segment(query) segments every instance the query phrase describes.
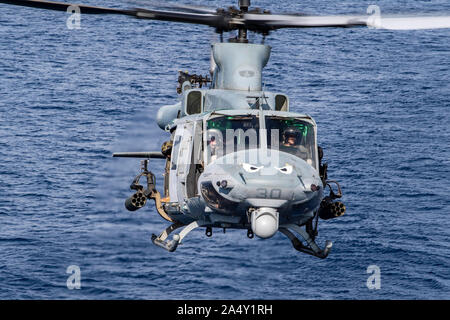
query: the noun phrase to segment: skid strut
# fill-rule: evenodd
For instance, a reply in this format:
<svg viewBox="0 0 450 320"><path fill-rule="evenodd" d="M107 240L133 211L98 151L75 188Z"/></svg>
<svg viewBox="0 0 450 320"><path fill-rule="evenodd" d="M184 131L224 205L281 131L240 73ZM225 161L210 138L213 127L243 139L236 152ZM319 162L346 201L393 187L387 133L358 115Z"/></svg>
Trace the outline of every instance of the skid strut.
<svg viewBox="0 0 450 320"><path fill-rule="evenodd" d="M157 237L154 233L152 236L152 241L155 245L167 250L167 251L172 252L176 250L178 246L187 235L191 231L198 227L204 226L204 224L197 221L195 221L187 225L179 223L175 223L167 228ZM167 240L168 236L175 230L184 226L180 233L174 235L171 240Z"/></svg>
<svg viewBox="0 0 450 320"><path fill-rule="evenodd" d="M322 250L309 235L309 234L298 225L294 224L289 224L280 226L279 231L290 239L295 249L301 252L309 254L323 259L327 257L332 247L332 242L327 240L324 249ZM298 233L307 242L308 246L303 245L303 243L288 229L291 229Z"/></svg>

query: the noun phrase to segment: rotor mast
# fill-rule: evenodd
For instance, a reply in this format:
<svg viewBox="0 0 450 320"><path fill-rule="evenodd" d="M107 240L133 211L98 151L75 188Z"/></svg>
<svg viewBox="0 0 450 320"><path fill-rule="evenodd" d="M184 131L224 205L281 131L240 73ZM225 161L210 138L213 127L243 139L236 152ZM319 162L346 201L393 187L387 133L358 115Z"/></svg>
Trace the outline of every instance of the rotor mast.
<svg viewBox="0 0 450 320"><path fill-rule="evenodd" d="M248 43L247 32L247 28L239 28L238 33L237 42L242 43ZM240 14L242 14L242 15L248 12L248 8L250 7L250 0L239 0L238 3L239 1Z"/></svg>

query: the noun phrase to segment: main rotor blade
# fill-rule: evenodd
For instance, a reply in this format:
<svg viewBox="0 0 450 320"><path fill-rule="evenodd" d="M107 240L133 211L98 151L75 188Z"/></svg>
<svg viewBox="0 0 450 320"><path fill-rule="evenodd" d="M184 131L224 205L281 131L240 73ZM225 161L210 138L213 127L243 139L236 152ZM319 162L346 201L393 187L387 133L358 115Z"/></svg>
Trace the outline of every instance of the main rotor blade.
<svg viewBox="0 0 450 320"><path fill-rule="evenodd" d="M30 7L61 11L66 11L71 5L79 8L81 14L117 14L133 16L138 18L147 19L167 21L188 23L201 24L213 27L219 30L229 30L230 26L229 24L230 18L223 15L207 13L203 13L182 12L162 10L137 9L121 9L101 7L83 5L60 2L33 0L0 0L1 3Z"/></svg>
<svg viewBox="0 0 450 320"><path fill-rule="evenodd" d="M368 20L368 26L376 28L386 29L391 30L412 30L431 29L450 28L450 16L424 16L402 17L381 17L379 20L375 19Z"/></svg>
<svg viewBox="0 0 450 320"><path fill-rule="evenodd" d="M135 12L132 10L119 9L100 7L75 4L60 2L49 1L31 0L0 0L0 3L29 7L40 8L50 10L62 11L66 11L71 6L75 6L80 8L81 13L86 14L110 14L135 15Z"/></svg>
<svg viewBox="0 0 450 320"><path fill-rule="evenodd" d="M233 9L212 11L212 10L193 6L175 5L185 12L175 10L131 9L123 9L81 5L61 2L34 0L0 0L1 3L60 11L65 11L71 6L78 7L81 14L116 14L133 16L137 18L207 25L214 28L219 32L240 29L248 29L255 32L264 33L273 30L284 28L342 27L349 27L366 26L376 28L395 30L404 30L450 28L450 16L388 16L364 15L320 16L296 15L275 15L264 13L243 13Z"/></svg>
<svg viewBox="0 0 450 320"><path fill-rule="evenodd" d="M339 27L362 26L367 26L366 22L367 16L322 16L290 15L253 14L244 14L244 23L251 29L252 26L257 28L259 27L263 28L265 27L270 30L285 28L301 28L324 27Z"/></svg>
<svg viewBox="0 0 450 320"><path fill-rule="evenodd" d="M245 14L243 18L245 26L252 30L256 30L260 29L273 30L283 28L301 28L324 27L347 27L366 26L376 28L394 30L412 30L423 29L450 28L450 16L371 16L365 15L355 16L351 15L341 16L328 16L284 15L250 14Z"/></svg>
<svg viewBox="0 0 450 320"><path fill-rule="evenodd" d="M164 10L169 10L184 11L196 13L213 14L217 13L217 9L209 7L203 6L183 4L180 4L172 2L164 2L152 0L128 0L127 2L134 5L142 6L152 8L156 8Z"/></svg>
<svg viewBox="0 0 450 320"><path fill-rule="evenodd" d="M200 24L206 25L218 29L228 30L230 27L229 23L230 19L222 15L214 14L206 14L194 13L182 12L170 11L156 10L137 8L136 11L136 17L144 19L148 19L157 20L177 22Z"/></svg>
<svg viewBox="0 0 450 320"><path fill-rule="evenodd" d="M213 14L217 12L217 9L215 9L204 6L185 5L181 4L173 4L174 8L176 8L188 10L195 12L202 13L208 13Z"/></svg>

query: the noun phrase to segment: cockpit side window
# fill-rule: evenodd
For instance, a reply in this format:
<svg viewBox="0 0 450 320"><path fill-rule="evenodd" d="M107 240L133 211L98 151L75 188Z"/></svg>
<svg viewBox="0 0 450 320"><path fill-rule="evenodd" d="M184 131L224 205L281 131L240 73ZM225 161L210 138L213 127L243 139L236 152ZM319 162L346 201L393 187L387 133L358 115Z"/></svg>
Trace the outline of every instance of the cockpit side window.
<svg viewBox="0 0 450 320"><path fill-rule="evenodd" d="M201 91L193 91L195 90L191 91L187 94L186 109L186 114L190 115L195 114L201 113L202 111L202 99L203 99Z"/></svg>
<svg viewBox="0 0 450 320"><path fill-rule="evenodd" d="M302 159L315 168L316 168L316 148L314 126L310 123L301 119L283 117L267 116L265 118L267 133L267 143L269 148L275 149L292 154Z"/></svg>
<svg viewBox="0 0 450 320"><path fill-rule="evenodd" d="M288 111L289 107L287 96L279 94L275 96L275 110L280 111Z"/></svg>

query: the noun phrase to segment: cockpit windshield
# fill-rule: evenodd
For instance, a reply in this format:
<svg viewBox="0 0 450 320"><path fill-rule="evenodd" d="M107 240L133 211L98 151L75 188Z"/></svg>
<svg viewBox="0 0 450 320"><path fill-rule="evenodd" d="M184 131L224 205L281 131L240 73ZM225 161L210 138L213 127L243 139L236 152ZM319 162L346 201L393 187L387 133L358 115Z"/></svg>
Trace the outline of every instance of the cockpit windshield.
<svg viewBox="0 0 450 320"><path fill-rule="evenodd" d="M208 163L216 159L229 153L244 150L248 150L262 147L260 139L261 135L258 115L235 115L231 116L217 116L207 120L206 144L207 160ZM265 124L267 131L267 147L292 154L306 161L307 163L316 168L316 150L314 125L306 120L292 117L269 116L265 116Z"/></svg>
<svg viewBox="0 0 450 320"><path fill-rule="evenodd" d="M271 116L266 116L265 118L267 133L267 143L269 148L275 149L292 154L304 160L313 167L316 167L316 150L314 126L310 123L301 119L281 117Z"/></svg>
<svg viewBox="0 0 450 320"><path fill-rule="evenodd" d="M247 149L257 148L259 145L259 117L256 115L240 115L236 116L220 116L207 120L207 138L206 136L208 162L213 161L219 157L229 153Z"/></svg>

